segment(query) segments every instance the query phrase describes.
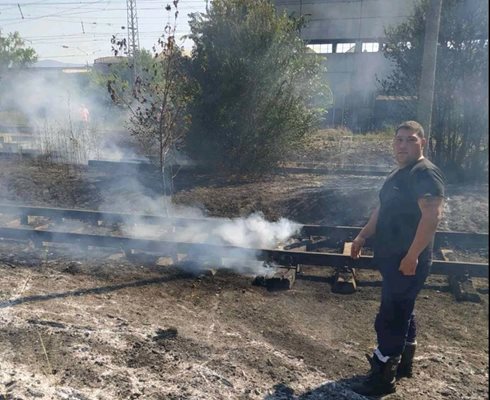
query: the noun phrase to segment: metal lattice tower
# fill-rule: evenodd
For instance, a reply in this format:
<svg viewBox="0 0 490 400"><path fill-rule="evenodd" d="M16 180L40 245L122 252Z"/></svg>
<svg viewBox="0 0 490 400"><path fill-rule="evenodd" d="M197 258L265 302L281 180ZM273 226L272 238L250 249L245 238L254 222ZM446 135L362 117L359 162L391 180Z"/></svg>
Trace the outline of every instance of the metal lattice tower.
<svg viewBox="0 0 490 400"><path fill-rule="evenodd" d="M137 75L139 66L139 56L140 48L139 41L138 22L137 15L136 0L127 0L127 18L128 40L127 46L128 56L132 63L133 71L133 78Z"/></svg>

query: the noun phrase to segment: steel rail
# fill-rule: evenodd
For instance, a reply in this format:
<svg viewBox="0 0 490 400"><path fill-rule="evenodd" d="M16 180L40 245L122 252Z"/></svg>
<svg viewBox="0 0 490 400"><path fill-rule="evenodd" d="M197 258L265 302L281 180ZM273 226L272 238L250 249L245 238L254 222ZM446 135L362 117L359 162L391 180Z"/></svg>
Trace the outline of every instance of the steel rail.
<svg viewBox="0 0 490 400"><path fill-rule="evenodd" d="M387 174L394 167L386 166L367 165L349 164L310 162L284 162L279 164L279 168L302 168L312 170L324 169L327 170L332 171L345 169L355 171L366 171L381 172ZM128 165L128 166L149 165L155 165L150 162L145 160L128 159L122 160L88 160L88 165L96 167ZM202 166L194 164L189 164L180 166L191 169L195 169L197 168L202 169Z"/></svg>
<svg viewBox="0 0 490 400"><path fill-rule="evenodd" d="M341 168L323 167L316 167L312 168L306 167L278 167L276 170L280 172L294 174L306 174L343 175L366 176L373 176L384 177L388 175L389 171L366 170L362 170L354 168L345 167Z"/></svg>
<svg viewBox="0 0 490 400"><path fill-rule="evenodd" d="M275 168L275 171L285 173L293 173L300 174L304 173L319 174L327 174L369 176L387 176L389 172L389 168L384 169L374 168L370 166L363 169L354 165L338 166L327 166L319 164L315 166L311 165L289 166L284 165ZM157 170L153 163L145 162L141 162L129 160L125 161L97 160L88 160L88 166L96 169L119 170L128 171L126 170L147 171ZM184 172L204 171L203 166L188 165L182 165L180 171Z"/></svg>
<svg viewBox="0 0 490 400"><path fill-rule="evenodd" d="M341 169L346 168L351 170L366 171L375 171L388 173L388 172L395 167L389 165L381 166L377 165L357 164L335 163L299 161L287 161L279 164L280 167L290 167L295 168L295 167L316 169L318 168L337 169Z"/></svg>
<svg viewBox="0 0 490 400"><path fill-rule="evenodd" d="M263 261L274 261L281 265L291 266L300 265L312 265L326 267L348 267L362 269L377 269L373 258L369 256L363 256L355 260L346 255L329 253L283 250L246 248L234 246L205 243L172 242L153 239L136 238L121 236L111 236L53 231L47 231L19 228L0 228L0 238L14 240L41 242L50 242L67 243L85 246L117 248L127 250L137 250L165 255L180 253L214 257L222 257L240 259L255 259ZM488 278L488 264L453 262L435 260L432 266L431 273L440 275L467 274L474 277L483 277Z"/></svg>
<svg viewBox="0 0 490 400"><path fill-rule="evenodd" d="M65 218L74 219L95 223L101 221L109 223L124 223L128 224L135 223L162 224L180 226L194 225L198 223L205 224L215 224L217 225L230 220L222 218L192 218L170 217L158 215L122 213L114 212L77 209L69 209L29 206L20 206L0 204L0 214L6 213L12 215L17 215L23 218L30 216L38 216L59 219Z"/></svg>
<svg viewBox="0 0 490 400"><path fill-rule="evenodd" d="M470 232L446 231L437 231L434 240L434 247L437 248L450 247L455 246L470 249L488 249L488 233ZM360 227L338 226L304 225L302 228L302 235L307 236L319 236L328 237L334 241L343 241L352 240L355 238L362 228Z"/></svg>
<svg viewBox="0 0 490 400"><path fill-rule="evenodd" d="M0 204L0 214L6 214L18 215L24 219L29 216L39 216L59 219L64 218L75 219L95 223L102 221L109 223L136 223L163 224L182 227L187 226L193 226L197 224L205 224L209 227L217 226L231 220L224 218L194 218L168 217L157 215L151 215L123 213L89 210L23 206ZM444 231L437 231L435 237L434 244L436 248L457 246L469 249L488 249L488 233ZM302 237L320 236L328 238L332 244L353 240L360 231L361 227L310 225L302 225L300 233Z"/></svg>

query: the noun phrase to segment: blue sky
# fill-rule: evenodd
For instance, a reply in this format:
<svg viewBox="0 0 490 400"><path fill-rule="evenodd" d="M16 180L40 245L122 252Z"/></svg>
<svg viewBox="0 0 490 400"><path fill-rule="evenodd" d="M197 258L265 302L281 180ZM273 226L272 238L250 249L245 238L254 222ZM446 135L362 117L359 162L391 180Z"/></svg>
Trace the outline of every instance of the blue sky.
<svg viewBox="0 0 490 400"><path fill-rule="evenodd" d="M35 49L40 60L50 59L68 63L92 64L95 58L111 55L110 37L114 34L121 38L127 37L127 26L126 0L22 0L17 2L10 0L0 0L0 29L3 35L17 30L29 46ZM140 47L150 50L161 34L165 25L172 16L164 9L169 2L162 0L136 0L140 41ZM177 37L189 33L187 14L194 12L205 12L206 0L180 0L178 5L179 13L177 24ZM182 43L186 48L190 48L192 43L188 40Z"/></svg>

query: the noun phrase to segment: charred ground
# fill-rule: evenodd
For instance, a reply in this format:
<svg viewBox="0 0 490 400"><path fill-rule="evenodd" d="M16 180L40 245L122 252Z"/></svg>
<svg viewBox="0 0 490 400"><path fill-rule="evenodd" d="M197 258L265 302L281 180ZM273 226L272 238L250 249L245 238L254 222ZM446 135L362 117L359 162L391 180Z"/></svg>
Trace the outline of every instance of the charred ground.
<svg viewBox="0 0 490 400"><path fill-rule="evenodd" d="M376 272L361 272L360 290L351 296L331 293L331 269L306 268L291 290L275 292L251 284L253 277L222 270L212 273L191 274L182 266L158 266L153 263L129 262L123 252L99 251L91 254L65 249L35 249L25 243L0 242L0 397L11 399L310 399L362 399L348 389L349 382L367 369L364 354L370 351L375 341L372 325L380 297L380 278ZM360 225L365 222L383 178L352 176L275 174L259 180L238 180L223 176L196 176L176 183L174 202L200 208L212 216L238 217L260 210L269 220L284 216L302 223L318 223L334 225ZM417 306L420 328L415 379L401 381L395 399L479 399L488 397L488 280L473 281L482 298L482 303L457 303L448 289L446 278L432 275L420 296ZM5 188L2 201L48 206L110 209L110 198L122 197L126 201L113 203L111 211L123 211L139 195L131 191L131 178L86 170L61 168L55 165L0 161L0 180ZM447 211L441 229L472 231L488 231L488 185L449 186ZM488 260L488 252L471 253L459 248L457 256L476 261Z"/></svg>

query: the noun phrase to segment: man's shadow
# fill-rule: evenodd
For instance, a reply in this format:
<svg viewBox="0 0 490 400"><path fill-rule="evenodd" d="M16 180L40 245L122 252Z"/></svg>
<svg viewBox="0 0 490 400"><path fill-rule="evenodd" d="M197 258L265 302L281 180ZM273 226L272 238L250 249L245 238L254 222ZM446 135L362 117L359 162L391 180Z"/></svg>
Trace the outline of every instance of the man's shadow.
<svg viewBox="0 0 490 400"><path fill-rule="evenodd" d="M284 383L279 383L273 386L274 392L265 396L263 400L358 400L379 399L382 397L367 397L356 393L350 388L354 383L358 383L363 377L363 375L357 375L350 378L340 379L336 381L327 381L316 388L300 394L295 394L293 389Z"/></svg>

